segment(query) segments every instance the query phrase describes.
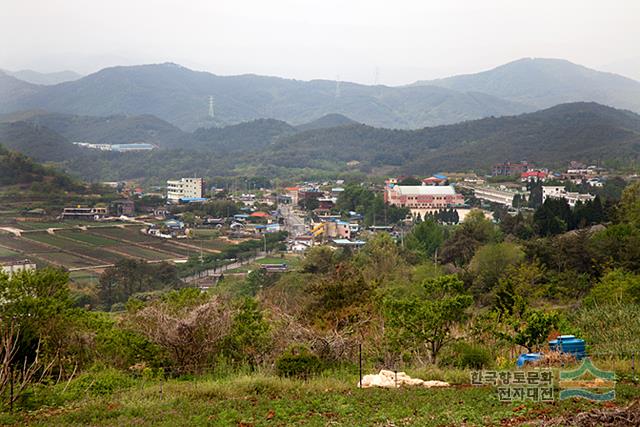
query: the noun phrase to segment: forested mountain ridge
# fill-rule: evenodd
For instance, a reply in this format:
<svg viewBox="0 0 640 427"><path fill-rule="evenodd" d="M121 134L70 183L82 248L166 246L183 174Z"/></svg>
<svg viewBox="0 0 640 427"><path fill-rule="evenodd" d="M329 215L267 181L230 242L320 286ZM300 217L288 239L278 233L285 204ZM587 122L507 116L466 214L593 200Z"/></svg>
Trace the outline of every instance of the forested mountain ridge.
<svg viewBox="0 0 640 427"><path fill-rule="evenodd" d="M510 117L490 118L412 131L380 129L360 125L306 132L283 139L272 147L271 162L279 167L294 164L304 167L311 167L319 161L333 158L341 163L356 159L370 168L390 164L405 173L432 173L443 170L486 169L496 162L525 159L545 164L559 164L571 160L589 161L618 158L637 159L640 154L640 116L632 112L619 110L593 103L570 103L533 113Z"/></svg>
<svg viewBox="0 0 640 427"><path fill-rule="evenodd" d="M88 180L143 178L162 180L174 176L213 176L243 174L277 177L305 170L334 174L345 172L381 173L381 171L424 175L445 170L470 170L486 171L495 163L507 160L515 161L525 159L544 166L562 166L569 160L592 162L607 160L637 161L640 157L640 116L630 111L620 110L593 103L571 103L536 112L514 116L484 119L415 130L383 129L356 123L301 131L287 123L271 119L263 119L220 128L199 129L192 134L182 132L167 124L168 128L180 137L181 144L167 145L147 153L105 153L73 146L69 139L43 125L30 122L0 123L0 143L41 160L59 162L69 171ZM63 132L70 128L62 125L75 120L75 116L47 115L48 124ZM79 117L79 123L89 123L94 119ZM94 118L98 124L107 126L104 118ZM359 162L357 167L346 166L352 159ZM119 127L124 119L115 120ZM159 134L158 139L171 139Z"/></svg>
<svg viewBox="0 0 640 427"><path fill-rule="evenodd" d="M12 150L18 151L38 161L47 161L60 162L75 158L82 154L82 149L70 143L65 137L54 131L44 126L40 126L24 121L7 123L0 123L0 144Z"/></svg>
<svg viewBox="0 0 640 427"><path fill-rule="evenodd" d="M166 148L176 148L191 145L193 137L190 133L185 132L165 121L151 115L142 115L132 116L118 115L102 117L90 116L81 116L57 113L42 113L23 119L28 123L38 126L43 126L56 132L71 141L89 142L96 144L114 144L147 143Z"/></svg>

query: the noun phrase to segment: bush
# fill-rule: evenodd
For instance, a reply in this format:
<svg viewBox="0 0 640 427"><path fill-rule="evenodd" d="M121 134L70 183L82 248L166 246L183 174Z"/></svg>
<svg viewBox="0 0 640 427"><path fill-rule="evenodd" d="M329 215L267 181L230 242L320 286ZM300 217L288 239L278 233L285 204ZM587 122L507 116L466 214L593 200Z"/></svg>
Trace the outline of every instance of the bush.
<svg viewBox="0 0 640 427"><path fill-rule="evenodd" d="M102 370L84 373L71 381L67 390L68 393L78 399L86 394L94 396L108 396L119 390L125 389L130 387L134 384L134 380L127 374L115 369L106 369Z"/></svg>
<svg viewBox="0 0 640 427"><path fill-rule="evenodd" d="M494 358L490 350L482 345L463 342L458 342L451 347L441 360L441 363L446 366L451 366L462 369L481 369L492 366Z"/></svg>
<svg viewBox="0 0 640 427"><path fill-rule="evenodd" d="M292 377L303 378L305 379L320 372L321 368L321 362L318 356L314 354L307 348L303 346L294 346L281 355L276 361L276 371L279 376L284 377Z"/></svg>

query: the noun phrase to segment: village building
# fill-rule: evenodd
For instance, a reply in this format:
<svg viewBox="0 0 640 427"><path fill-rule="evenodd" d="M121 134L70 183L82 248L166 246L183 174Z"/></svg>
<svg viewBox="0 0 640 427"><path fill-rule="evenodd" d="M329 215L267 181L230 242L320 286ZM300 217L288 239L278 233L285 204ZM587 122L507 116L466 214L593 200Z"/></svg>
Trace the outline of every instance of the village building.
<svg viewBox="0 0 640 427"><path fill-rule="evenodd" d="M61 219L68 219L91 220L95 220L106 217L108 213L107 207L87 207L78 206L74 207L70 207L64 208L60 216Z"/></svg>
<svg viewBox="0 0 640 427"><path fill-rule="evenodd" d="M475 198L484 201L498 204L510 207L513 207L516 196L519 196L520 200L528 200L528 193L524 191L509 188L503 185L499 187L489 186L481 186L473 188Z"/></svg>
<svg viewBox="0 0 640 427"><path fill-rule="evenodd" d="M569 206L573 207L579 202L583 203L595 199L594 195L575 192L567 192L564 186L543 186L543 202L548 198L560 199L564 199L568 201Z"/></svg>
<svg viewBox="0 0 640 427"><path fill-rule="evenodd" d="M10 276L17 273L24 271L31 271L36 270L36 264L28 259L22 260L5 261L0 263L0 271Z"/></svg>
<svg viewBox="0 0 640 427"><path fill-rule="evenodd" d="M426 178L422 180L422 185L438 186L445 185L449 182L447 176L439 174L437 174L430 177Z"/></svg>
<svg viewBox="0 0 640 427"><path fill-rule="evenodd" d="M462 195L456 192L453 186L431 186L427 185L415 186L402 186L390 184L385 187L384 200L391 205L406 207L410 209L435 210L464 205L464 199Z"/></svg>
<svg viewBox="0 0 640 427"><path fill-rule="evenodd" d="M178 203L182 200L202 199L204 196L204 192L205 184L203 178L182 178L179 180L167 180L167 200L172 203Z"/></svg>
<svg viewBox="0 0 640 427"><path fill-rule="evenodd" d="M525 161L520 162L515 163L509 162L500 163L493 166L492 171L492 176L518 176L532 168L532 165Z"/></svg>

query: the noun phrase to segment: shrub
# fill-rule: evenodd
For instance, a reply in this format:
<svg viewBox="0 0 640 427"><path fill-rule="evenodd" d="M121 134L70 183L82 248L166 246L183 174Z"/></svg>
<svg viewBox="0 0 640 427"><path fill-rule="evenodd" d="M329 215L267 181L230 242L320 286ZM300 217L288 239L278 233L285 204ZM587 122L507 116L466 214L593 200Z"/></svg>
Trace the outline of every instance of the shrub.
<svg viewBox="0 0 640 427"><path fill-rule="evenodd" d="M489 367L493 364L494 360L493 356L490 350L482 345L465 342L458 342L452 346L442 360L441 364L463 369L481 369Z"/></svg>
<svg viewBox="0 0 640 427"><path fill-rule="evenodd" d="M112 394L116 391L128 388L134 384L134 380L127 374L115 369L106 369L102 370L84 373L71 381L67 390L68 393L76 398L81 398L85 393L94 396L107 396Z"/></svg>
<svg viewBox="0 0 640 427"><path fill-rule="evenodd" d="M307 348L303 346L294 346L281 355L276 361L276 371L279 376L288 377L307 378L320 372L321 368L321 362L318 356L314 354Z"/></svg>

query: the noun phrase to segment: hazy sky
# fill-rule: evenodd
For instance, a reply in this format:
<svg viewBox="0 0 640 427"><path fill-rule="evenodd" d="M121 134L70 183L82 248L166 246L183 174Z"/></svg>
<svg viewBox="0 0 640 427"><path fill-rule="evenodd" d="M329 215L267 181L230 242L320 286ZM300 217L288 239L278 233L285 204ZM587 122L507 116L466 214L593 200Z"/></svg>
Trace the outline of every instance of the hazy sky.
<svg viewBox="0 0 640 427"><path fill-rule="evenodd" d="M522 57L552 57L563 58L591 67L621 72L640 79L640 0L634 0L410 0L317 0L0 0L0 68L15 70L28 67L42 72L69 69L88 74L106 66L172 61L193 68L220 74L254 73L304 79L321 78L349 80L370 84L374 82L377 68L380 83L389 85L483 70Z"/></svg>

